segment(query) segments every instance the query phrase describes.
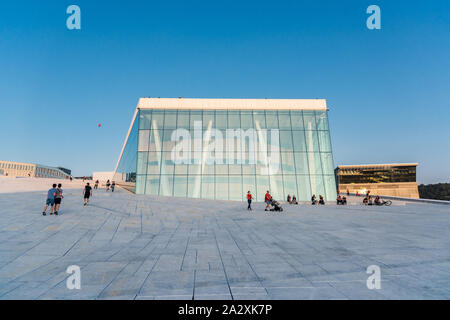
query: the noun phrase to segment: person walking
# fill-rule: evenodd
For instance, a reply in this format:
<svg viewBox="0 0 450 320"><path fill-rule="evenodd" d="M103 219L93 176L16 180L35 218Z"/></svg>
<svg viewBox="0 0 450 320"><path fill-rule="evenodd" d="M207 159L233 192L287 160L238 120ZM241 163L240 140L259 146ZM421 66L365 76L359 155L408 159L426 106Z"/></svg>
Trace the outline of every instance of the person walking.
<svg viewBox="0 0 450 320"><path fill-rule="evenodd" d="M268 189L265 195L265 202L266 204L265 211L269 211L272 198L272 195L271 197L270 193Z"/></svg>
<svg viewBox="0 0 450 320"><path fill-rule="evenodd" d="M111 185L111 191L114 192L115 186L115 181L113 181Z"/></svg>
<svg viewBox="0 0 450 320"><path fill-rule="evenodd" d="M111 185L110 180L107 180L106 185L106 191L109 191L110 185Z"/></svg>
<svg viewBox="0 0 450 320"><path fill-rule="evenodd" d="M96 180L95 182L94 189L98 189L99 180Z"/></svg>
<svg viewBox="0 0 450 320"><path fill-rule="evenodd" d="M48 190L46 201L46 203L42 213L45 217L48 206L51 206L50 213L50 215L52 215L54 210L55 199L56 189L57 184L53 184L52 188Z"/></svg>
<svg viewBox="0 0 450 320"><path fill-rule="evenodd" d="M252 199L252 195L250 191L248 191L247 196L248 206L247 210L253 211L252 210L251 205L253 197Z"/></svg>
<svg viewBox="0 0 450 320"><path fill-rule="evenodd" d="M89 183L87 183L83 191L84 199L84 206L87 206L89 202L89 199L92 194L92 188Z"/></svg>
<svg viewBox="0 0 450 320"><path fill-rule="evenodd" d="M55 210L54 214L57 216L60 208L61 202L64 197L63 198L63 193L62 184L58 184L57 189L56 187L55 202Z"/></svg>

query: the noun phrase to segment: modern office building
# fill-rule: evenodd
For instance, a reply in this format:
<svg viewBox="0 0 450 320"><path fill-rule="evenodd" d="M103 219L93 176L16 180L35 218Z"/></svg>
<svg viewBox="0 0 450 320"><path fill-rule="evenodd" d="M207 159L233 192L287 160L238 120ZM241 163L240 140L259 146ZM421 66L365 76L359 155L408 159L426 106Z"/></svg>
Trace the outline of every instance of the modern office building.
<svg viewBox="0 0 450 320"><path fill-rule="evenodd" d="M369 189L373 195L394 196L412 198L419 198L418 187L416 177L416 173L417 163L408 163L404 164L382 164L360 165L348 165L338 166L335 170L336 179L339 192L345 192L365 194Z"/></svg>
<svg viewBox="0 0 450 320"><path fill-rule="evenodd" d="M5 176L14 177L36 177L47 178L66 179L71 176L58 168L29 163L14 162L8 161L0 161L0 173Z"/></svg>
<svg viewBox="0 0 450 320"><path fill-rule="evenodd" d="M298 200L309 201L312 195L323 195L326 200L336 200L336 187L327 113L326 100L320 99L303 100L299 99L184 99L140 98L115 170L114 180L119 184L124 185L138 194L228 200L243 200L249 189L256 200L261 201L268 189L275 199L285 199L288 194L296 196Z"/></svg>

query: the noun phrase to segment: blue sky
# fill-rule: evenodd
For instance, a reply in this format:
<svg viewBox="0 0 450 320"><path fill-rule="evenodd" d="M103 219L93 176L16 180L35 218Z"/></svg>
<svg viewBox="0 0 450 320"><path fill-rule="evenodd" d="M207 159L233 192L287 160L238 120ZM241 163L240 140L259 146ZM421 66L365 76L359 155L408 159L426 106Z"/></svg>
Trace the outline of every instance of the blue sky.
<svg viewBox="0 0 450 320"><path fill-rule="evenodd" d="M418 179L421 183L450 182L450 58L450 0L418 1L351 1L158 1L22 1L3 1L0 13L0 159L33 162L72 168L74 175L89 175L94 171L108 171L114 168L139 97L248 98L326 98L328 102L335 165L372 163L419 162ZM67 30L66 25L66 7L75 3L81 7L82 30ZM381 6L382 30L366 29L366 8L372 4Z"/></svg>

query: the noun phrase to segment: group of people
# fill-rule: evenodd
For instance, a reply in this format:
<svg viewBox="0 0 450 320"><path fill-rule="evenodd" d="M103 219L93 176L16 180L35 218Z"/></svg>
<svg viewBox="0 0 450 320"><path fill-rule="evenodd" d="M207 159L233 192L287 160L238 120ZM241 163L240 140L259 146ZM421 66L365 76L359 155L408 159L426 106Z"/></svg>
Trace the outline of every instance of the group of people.
<svg viewBox="0 0 450 320"><path fill-rule="evenodd" d="M48 190L47 195L46 202L42 213L45 217L48 207L50 206L50 215L54 215L52 214L58 215L58 211L59 211L62 199L64 198L63 193L62 184L53 184L51 189Z"/></svg>
<svg viewBox="0 0 450 320"><path fill-rule="evenodd" d="M50 207L50 215L58 215L60 208L63 197L64 199L63 193L62 184L53 184L52 187L48 190L44 208L42 213L45 217L48 208ZM93 189L94 189L98 189L99 181L95 180L94 188L91 187L89 181L83 189L84 206L88 206L90 197L93 195ZM115 188L115 183L113 180L112 184L109 179L106 183L106 189L107 193L110 189L113 193Z"/></svg>
<svg viewBox="0 0 450 320"><path fill-rule="evenodd" d="M318 201L315 195L316 194L313 194L313 196L311 198L311 203L312 205L316 205L320 204L321 205L325 205L325 203L324 199L322 195L319 195L319 199Z"/></svg>
<svg viewBox="0 0 450 320"><path fill-rule="evenodd" d="M298 205L298 202L295 195L292 196L292 199L291 197L288 193L287 200L287 201L289 204L293 204Z"/></svg>
<svg viewBox="0 0 450 320"><path fill-rule="evenodd" d="M344 196L341 197L341 195L338 195L337 200L337 205L346 205L347 203L347 198Z"/></svg>
<svg viewBox="0 0 450 320"><path fill-rule="evenodd" d="M269 190L267 190L265 196L264 201L266 204L265 211L283 211L283 209L281 206L281 204L272 197ZM252 209L251 205L253 198L253 194L252 196L251 191L248 191L246 195L248 204L247 210L252 211Z"/></svg>
<svg viewBox="0 0 450 320"><path fill-rule="evenodd" d="M115 188L116 184L115 186L115 181L112 181L112 184L109 179L108 179L105 185L106 187L106 191L109 191L111 188L111 190L113 193ZM96 180L94 185L94 189L98 189L99 184L99 180Z"/></svg>

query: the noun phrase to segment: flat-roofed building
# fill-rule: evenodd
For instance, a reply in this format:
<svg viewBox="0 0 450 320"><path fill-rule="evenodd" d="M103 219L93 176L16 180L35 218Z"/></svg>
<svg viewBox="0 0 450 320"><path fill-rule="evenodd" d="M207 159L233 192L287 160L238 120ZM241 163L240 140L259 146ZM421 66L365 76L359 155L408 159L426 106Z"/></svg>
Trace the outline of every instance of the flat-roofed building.
<svg viewBox="0 0 450 320"><path fill-rule="evenodd" d="M378 195L404 197L411 198L419 198L418 187L416 176L416 170L419 163L406 163L398 164L379 164L357 165L344 165L338 166L335 170L336 179L338 186L338 190L344 194L347 190L351 193L365 194L369 189L372 195Z"/></svg>
<svg viewBox="0 0 450 320"><path fill-rule="evenodd" d="M336 187L328 121L326 100L322 99L194 99L140 98L116 167L114 180L139 194L227 200L245 200L245 194L250 190L255 200L262 201L268 189L274 198L280 200L286 199L287 195L296 196L298 200L310 200L312 194L323 195L326 200L336 200Z"/></svg>
<svg viewBox="0 0 450 320"><path fill-rule="evenodd" d="M7 161L0 161L0 170L4 176L15 177L37 177L46 178L67 179L71 176L67 174L67 173L58 168L36 164L31 163L27 163Z"/></svg>

